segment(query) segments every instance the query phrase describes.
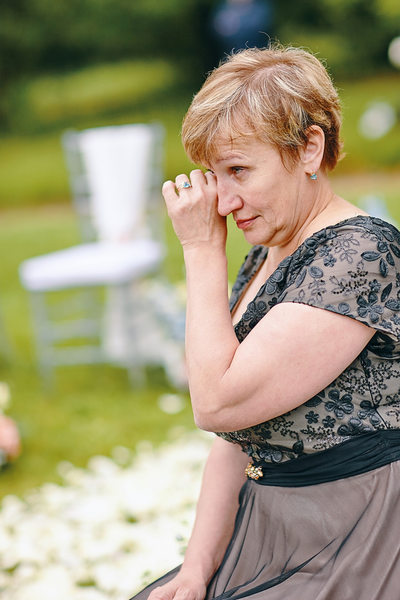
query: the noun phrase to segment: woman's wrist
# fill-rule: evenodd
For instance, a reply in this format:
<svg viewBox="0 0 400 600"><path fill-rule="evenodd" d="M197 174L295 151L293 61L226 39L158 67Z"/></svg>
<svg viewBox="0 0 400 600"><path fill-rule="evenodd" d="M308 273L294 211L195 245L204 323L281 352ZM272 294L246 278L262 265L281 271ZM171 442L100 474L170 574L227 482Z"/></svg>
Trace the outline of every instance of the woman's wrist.
<svg viewBox="0 0 400 600"><path fill-rule="evenodd" d="M184 259L187 277L187 284L190 285L190 276L194 272L197 280L200 274L204 274L208 282L212 282L214 276L218 277L218 281L223 281L227 276L227 259L224 246L219 248L208 244L198 245L188 246L184 248Z"/></svg>
<svg viewBox="0 0 400 600"><path fill-rule="evenodd" d="M211 580L215 572L217 571L219 564L214 564L210 562L209 557L205 558L208 564L202 564L201 558L198 555L195 560L185 559L182 565L180 570L180 574L186 578L190 578L191 580L207 586Z"/></svg>
<svg viewBox="0 0 400 600"><path fill-rule="evenodd" d="M212 241L197 241L195 242L189 242L182 245L184 259L198 256L203 257L213 257L218 258L218 257L226 259L226 248L224 242Z"/></svg>

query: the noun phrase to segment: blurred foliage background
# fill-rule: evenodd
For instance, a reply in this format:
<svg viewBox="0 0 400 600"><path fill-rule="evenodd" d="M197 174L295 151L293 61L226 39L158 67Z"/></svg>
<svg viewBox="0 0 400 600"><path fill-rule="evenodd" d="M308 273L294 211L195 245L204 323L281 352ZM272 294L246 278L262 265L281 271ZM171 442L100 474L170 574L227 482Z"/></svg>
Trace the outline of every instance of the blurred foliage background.
<svg viewBox="0 0 400 600"><path fill-rule="evenodd" d="M162 440L171 426L193 427L189 404L179 415L171 416L160 412L157 402L159 394L172 389L161 372L149 372L147 387L131 390L125 373L111 367L79 367L59 369L56 388L44 391L36 374L28 300L18 281L18 266L25 258L80 242L78 227L70 202L70 191L59 137L65 129L159 120L166 128L165 171L166 179L191 168L181 148L179 134L182 117L206 74L221 58L210 24L217 0L12 0L0 0L0 325L0 379L9 382L13 400L11 415L17 420L23 437L24 451L18 462L0 476L0 495L22 491L45 480L57 479L55 465L64 458L82 466L95 453L108 454L115 444L133 447L139 439ZM388 47L392 39L400 35L400 2L389 0L270 0L272 19L265 36L292 45L303 45L325 60L342 97L344 113L343 135L347 157L338 167L333 182L336 191L355 203L367 193L383 196L394 218L400 219L399 201L400 113L400 71L388 61ZM372 102L390 103L396 122L381 136L362 136L359 125L361 118ZM164 271L172 283L184 278L180 250L167 223L168 254ZM231 281L247 248L237 231L231 231L229 244Z"/></svg>
<svg viewBox="0 0 400 600"><path fill-rule="evenodd" d="M69 192L59 140L60 133L67 127L85 127L141 120L162 120L167 128L166 176L170 177L186 165L178 138L180 122L193 94L201 84L206 74L220 59L218 44L210 23L218 2L213 0L60 0L54 3L50 0L0 0L1 19L0 24L0 206L65 200ZM341 171L365 170L375 166L384 168L396 166L400 150L398 128L382 141L366 142L357 131L357 121L370 100L384 98L395 103L395 111L400 112L398 73L388 60L387 52L390 41L400 34L400 3L396 0L283 0L269 0L272 16L264 40L277 39L285 44L304 45L326 61L337 85L342 91L345 115L344 134L349 158L339 167Z"/></svg>

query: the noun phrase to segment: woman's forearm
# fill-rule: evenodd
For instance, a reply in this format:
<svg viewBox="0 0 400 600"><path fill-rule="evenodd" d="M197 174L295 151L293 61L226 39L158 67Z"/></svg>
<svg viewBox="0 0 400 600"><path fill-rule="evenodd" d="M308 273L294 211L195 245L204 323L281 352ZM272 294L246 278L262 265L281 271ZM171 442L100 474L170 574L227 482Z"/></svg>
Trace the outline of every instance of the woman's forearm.
<svg viewBox="0 0 400 600"><path fill-rule="evenodd" d="M186 357L190 390L195 420L199 427L203 427L202 416L219 404L212 399L218 396L224 374L229 368L239 343L234 332L229 311L227 267L227 259L224 251L215 249L211 246L204 245L204 247L189 248L184 251L186 269L187 289L186 352Z"/></svg>
<svg viewBox="0 0 400 600"><path fill-rule="evenodd" d="M175 182L168 181L163 184L163 192L168 212L183 249L186 269L187 293L186 355L189 383L195 420L200 427L207 429L202 422L203 415L207 416L209 411L218 410L218 405L221 398L221 382L234 356L238 343L232 325L228 302L228 292L226 246L227 229L225 218L218 213L218 198L217 181L213 174L196 169L190 173L190 183L186 175L178 175Z"/></svg>
<svg viewBox="0 0 400 600"><path fill-rule="evenodd" d="M240 489L245 480L244 469L248 459L238 446L217 438L214 443L204 471L202 487L196 513L196 519L181 571L201 579L207 585L220 564L232 534L238 506L238 497Z"/></svg>

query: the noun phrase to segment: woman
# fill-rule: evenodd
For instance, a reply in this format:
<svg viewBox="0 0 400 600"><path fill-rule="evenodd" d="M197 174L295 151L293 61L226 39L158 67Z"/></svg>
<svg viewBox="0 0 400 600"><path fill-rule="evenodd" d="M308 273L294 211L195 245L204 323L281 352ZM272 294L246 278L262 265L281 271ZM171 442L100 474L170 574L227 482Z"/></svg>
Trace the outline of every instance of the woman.
<svg viewBox="0 0 400 600"><path fill-rule="evenodd" d="M187 365L194 416L198 427L218 433L206 466L194 528L183 565L140 593L136 599L160 600L246 598L257 600L348 600L390 600L397 598L400 573L397 557L399 531L400 453L400 234L392 225L371 217L332 192L327 175L339 159L340 102L322 63L304 50L277 47L263 50L249 49L231 56L210 75L192 103L183 123L183 143L190 159L208 169L205 173L197 169L164 184L163 192L171 220L183 248L187 277ZM231 214L252 248L239 273L229 305L227 300L226 217Z"/></svg>

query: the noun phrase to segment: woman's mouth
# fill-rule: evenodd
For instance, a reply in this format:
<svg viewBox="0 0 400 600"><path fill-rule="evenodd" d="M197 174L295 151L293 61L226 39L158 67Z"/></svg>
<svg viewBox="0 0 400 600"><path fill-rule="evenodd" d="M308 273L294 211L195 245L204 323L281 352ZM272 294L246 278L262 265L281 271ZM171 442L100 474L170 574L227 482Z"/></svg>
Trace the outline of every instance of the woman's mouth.
<svg viewBox="0 0 400 600"><path fill-rule="evenodd" d="M236 220L236 224L238 228L243 230L246 229L251 226L251 225L254 221L257 218L255 217L247 219L238 219Z"/></svg>

